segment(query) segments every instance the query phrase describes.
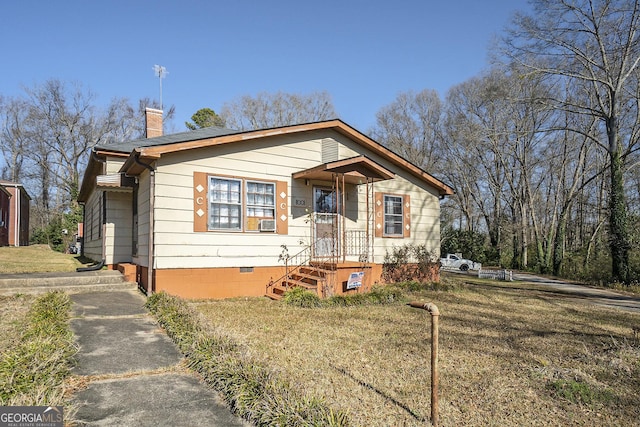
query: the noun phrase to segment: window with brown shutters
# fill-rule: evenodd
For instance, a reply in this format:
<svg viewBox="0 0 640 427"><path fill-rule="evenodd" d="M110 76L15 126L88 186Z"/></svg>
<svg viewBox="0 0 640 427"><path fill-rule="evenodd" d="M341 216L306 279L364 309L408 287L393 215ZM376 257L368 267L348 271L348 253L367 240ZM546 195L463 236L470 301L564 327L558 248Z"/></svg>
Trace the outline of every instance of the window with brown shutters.
<svg viewBox="0 0 640 427"><path fill-rule="evenodd" d="M225 231L288 234L288 183L284 181L273 181L243 177L220 176L201 172L194 172L194 231L198 232L215 231Z"/></svg>
<svg viewBox="0 0 640 427"><path fill-rule="evenodd" d="M374 196L374 217L375 237L403 238L407 238L411 236L411 226L410 195L387 194L389 193L376 192Z"/></svg>

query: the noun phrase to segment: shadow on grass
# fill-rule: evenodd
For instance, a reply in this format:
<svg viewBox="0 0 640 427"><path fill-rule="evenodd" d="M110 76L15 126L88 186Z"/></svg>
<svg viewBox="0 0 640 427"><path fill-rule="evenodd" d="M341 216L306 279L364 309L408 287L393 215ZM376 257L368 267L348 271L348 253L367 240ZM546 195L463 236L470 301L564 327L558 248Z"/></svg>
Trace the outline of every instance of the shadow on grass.
<svg viewBox="0 0 640 427"><path fill-rule="evenodd" d="M406 411L411 416L418 421L427 423L428 419L419 414L414 411L409 407L403 403L390 396L383 391L378 389L372 385L360 379L355 377L352 373L343 368L332 365L329 365L334 369L348 377L360 385L374 392L385 399Z"/></svg>
<svg viewBox="0 0 640 427"><path fill-rule="evenodd" d="M94 260L82 255L78 255L74 257L76 261L80 262L79 263L87 265L88 264L94 264L95 262Z"/></svg>
<svg viewBox="0 0 640 427"><path fill-rule="evenodd" d="M611 308L616 308L638 312L640 311L640 297L629 296L615 293L615 290L604 290L610 293L593 293L592 290L599 291L600 289L587 287L584 291L577 289L570 289L554 288L552 284L541 284L524 282L515 284L513 286L490 283L484 283L473 281L465 281L466 286L497 289L509 291L516 291L520 290L525 291L537 292L540 296L545 295L558 297L564 299L571 298L569 299L578 300Z"/></svg>

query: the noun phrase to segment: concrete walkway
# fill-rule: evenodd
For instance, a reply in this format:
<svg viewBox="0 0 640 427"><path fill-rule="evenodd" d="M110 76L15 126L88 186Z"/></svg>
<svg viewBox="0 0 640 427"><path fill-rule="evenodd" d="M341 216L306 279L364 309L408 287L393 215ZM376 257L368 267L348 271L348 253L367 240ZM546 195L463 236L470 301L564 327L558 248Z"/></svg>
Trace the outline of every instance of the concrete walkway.
<svg viewBox="0 0 640 427"><path fill-rule="evenodd" d="M80 349L77 358L78 363L71 374L85 377L89 386L75 394L73 400L78 408L75 418L81 426L249 426L245 421L234 416L217 395L194 375L182 366L183 357L172 342L163 332L144 308L144 297L137 291L103 291L72 294L73 314L71 325Z"/></svg>
<svg viewBox="0 0 640 427"><path fill-rule="evenodd" d="M37 273L15 274L4 274L0 275L0 295L13 295L17 293L38 294L44 293L55 290L59 290L69 292L78 292L108 290L135 290L138 284L131 282L127 282L124 277L119 271L107 270L99 270L97 271L79 272Z"/></svg>

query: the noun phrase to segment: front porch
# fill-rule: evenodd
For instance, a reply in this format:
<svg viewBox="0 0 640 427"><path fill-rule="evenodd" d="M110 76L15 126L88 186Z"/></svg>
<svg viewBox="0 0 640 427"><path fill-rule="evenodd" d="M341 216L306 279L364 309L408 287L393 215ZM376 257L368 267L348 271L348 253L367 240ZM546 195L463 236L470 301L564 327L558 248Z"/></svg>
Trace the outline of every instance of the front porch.
<svg viewBox="0 0 640 427"><path fill-rule="evenodd" d="M311 186L312 210L308 215L310 243L297 254L291 255L285 250L279 260L284 261L286 273L280 278L272 281L267 285L266 296L277 300L288 290L294 287L302 287L316 293L322 298L344 293L369 291L373 284L380 281L382 266L374 262L374 183L394 178L393 173L365 156L358 156L352 158L330 162L292 174L293 182L304 182L304 188ZM348 194L354 195L349 199Z"/></svg>

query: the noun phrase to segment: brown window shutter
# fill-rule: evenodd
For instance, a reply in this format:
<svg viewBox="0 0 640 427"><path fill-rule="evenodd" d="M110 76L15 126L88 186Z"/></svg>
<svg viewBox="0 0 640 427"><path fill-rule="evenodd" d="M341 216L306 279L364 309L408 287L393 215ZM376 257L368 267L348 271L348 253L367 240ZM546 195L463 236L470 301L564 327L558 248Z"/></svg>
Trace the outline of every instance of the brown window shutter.
<svg viewBox="0 0 640 427"><path fill-rule="evenodd" d="M382 237L384 228L384 214L383 193L379 192L375 192L374 197L374 233L375 237Z"/></svg>
<svg viewBox="0 0 640 427"><path fill-rule="evenodd" d="M208 178L207 173L198 172L194 172L194 199L194 232L206 232L208 229L208 190L209 192L208 183Z"/></svg>
<svg viewBox="0 0 640 427"><path fill-rule="evenodd" d="M289 215L288 204L288 183L285 181L276 181L276 234L288 234L288 219Z"/></svg>
<svg viewBox="0 0 640 427"><path fill-rule="evenodd" d="M408 238L411 237L411 224L410 195L403 195L403 210L404 216L403 220L404 238Z"/></svg>

